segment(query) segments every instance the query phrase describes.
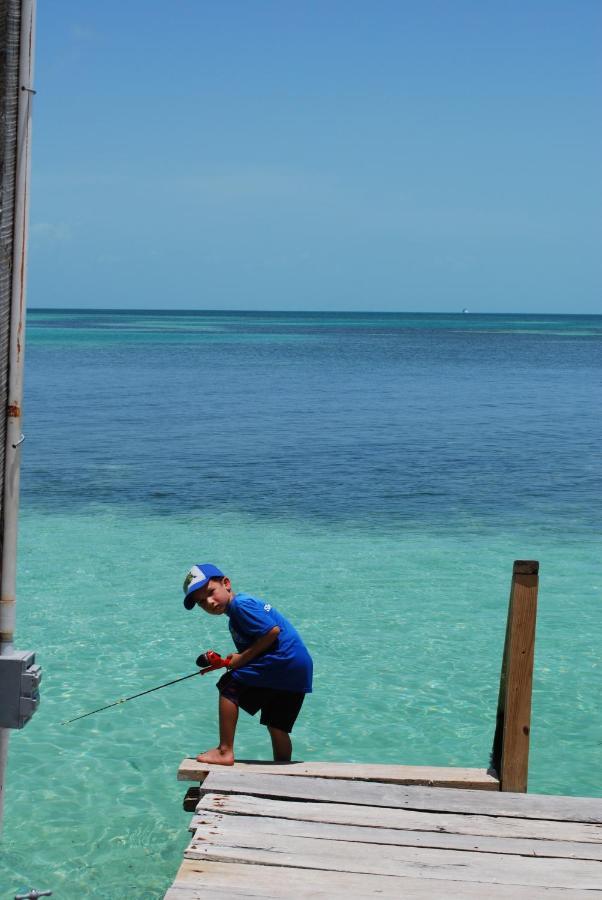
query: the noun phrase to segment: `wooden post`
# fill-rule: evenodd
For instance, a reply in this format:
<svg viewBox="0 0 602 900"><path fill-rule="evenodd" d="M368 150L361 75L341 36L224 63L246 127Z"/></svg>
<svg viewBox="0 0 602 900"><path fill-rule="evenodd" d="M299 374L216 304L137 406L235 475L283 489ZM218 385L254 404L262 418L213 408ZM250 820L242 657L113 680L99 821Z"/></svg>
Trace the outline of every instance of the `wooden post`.
<svg viewBox="0 0 602 900"><path fill-rule="evenodd" d="M183 799L183 809L187 812L195 812L200 799L200 786L198 787L189 787Z"/></svg>
<svg viewBox="0 0 602 900"><path fill-rule="evenodd" d="M491 761L500 781L500 791L527 792L532 685L539 565L537 561L518 561L514 562L501 674L496 725Z"/></svg>

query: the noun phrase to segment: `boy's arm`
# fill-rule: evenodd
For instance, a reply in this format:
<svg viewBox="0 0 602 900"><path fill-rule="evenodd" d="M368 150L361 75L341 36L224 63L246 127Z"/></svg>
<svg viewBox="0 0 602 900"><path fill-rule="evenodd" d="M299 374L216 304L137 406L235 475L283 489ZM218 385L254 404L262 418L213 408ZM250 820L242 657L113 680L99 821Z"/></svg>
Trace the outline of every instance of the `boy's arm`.
<svg viewBox="0 0 602 900"><path fill-rule="evenodd" d="M241 653L236 653L231 656L229 669L235 669L240 668L246 665L275 642L280 632L279 626L274 626L272 629L262 636L245 650Z"/></svg>

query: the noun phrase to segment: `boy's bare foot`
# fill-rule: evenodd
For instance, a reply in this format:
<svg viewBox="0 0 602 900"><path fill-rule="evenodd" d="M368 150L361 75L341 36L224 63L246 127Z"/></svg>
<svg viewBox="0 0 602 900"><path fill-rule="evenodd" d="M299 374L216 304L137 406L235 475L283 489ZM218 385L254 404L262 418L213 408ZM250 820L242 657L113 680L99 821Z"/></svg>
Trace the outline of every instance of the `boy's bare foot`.
<svg viewBox="0 0 602 900"><path fill-rule="evenodd" d="M196 759L199 762L229 766L234 765L234 753L230 750L221 750L218 746L217 748L209 750L197 756Z"/></svg>

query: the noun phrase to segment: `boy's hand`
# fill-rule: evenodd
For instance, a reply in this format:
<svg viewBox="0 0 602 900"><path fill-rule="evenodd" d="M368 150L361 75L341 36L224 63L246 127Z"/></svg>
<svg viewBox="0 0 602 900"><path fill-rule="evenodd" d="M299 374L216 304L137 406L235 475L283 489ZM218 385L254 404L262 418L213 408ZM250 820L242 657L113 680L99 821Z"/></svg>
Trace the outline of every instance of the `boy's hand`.
<svg viewBox="0 0 602 900"><path fill-rule="evenodd" d="M280 632L279 626L274 626L271 630L258 639L249 647L240 653L235 653L230 656L227 663L229 670L234 670L245 666L262 653L276 641Z"/></svg>
<svg viewBox="0 0 602 900"><path fill-rule="evenodd" d="M228 669L231 670L238 668L242 665L241 658L242 654L238 653L230 655L229 660Z"/></svg>

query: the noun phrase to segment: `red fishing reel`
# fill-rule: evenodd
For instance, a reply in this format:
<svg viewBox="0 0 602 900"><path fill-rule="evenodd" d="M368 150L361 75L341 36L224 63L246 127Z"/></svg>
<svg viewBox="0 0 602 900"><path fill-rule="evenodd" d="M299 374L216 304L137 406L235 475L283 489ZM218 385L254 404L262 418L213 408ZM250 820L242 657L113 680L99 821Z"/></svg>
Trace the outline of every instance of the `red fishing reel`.
<svg viewBox="0 0 602 900"><path fill-rule="evenodd" d="M196 664L201 670L201 674L203 675L211 671L230 666L232 656L230 655L223 659L216 651L209 650L197 657Z"/></svg>

